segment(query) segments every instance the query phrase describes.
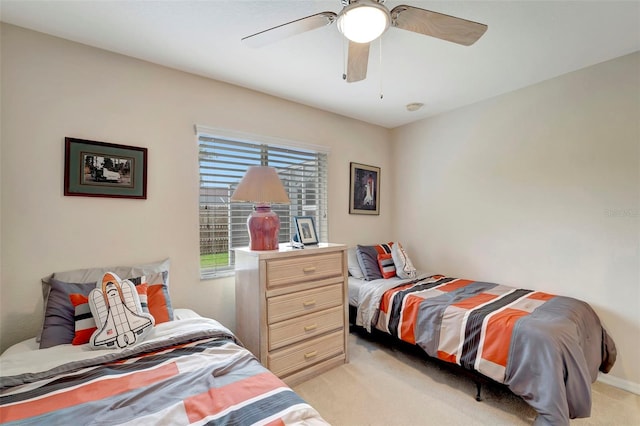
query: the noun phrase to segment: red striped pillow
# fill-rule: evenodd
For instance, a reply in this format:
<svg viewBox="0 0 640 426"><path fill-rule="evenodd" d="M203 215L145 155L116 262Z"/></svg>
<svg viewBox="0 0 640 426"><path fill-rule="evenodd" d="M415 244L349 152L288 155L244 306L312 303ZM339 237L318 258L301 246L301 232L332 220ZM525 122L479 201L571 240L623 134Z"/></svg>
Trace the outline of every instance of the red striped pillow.
<svg viewBox="0 0 640 426"><path fill-rule="evenodd" d="M376 245L373 246L378 254L384 254L388 253L390 254L392 252L393 242L388 242L390 243L384 243Z"/></svg>
<svg viewBox="0 0 640 426"><path fill-rule="evenodd" d="M90 309L87 296L80 294L74 293L69 295L70 300L75 310L74 314L75 330L75 334L71 343L74 345L79 345L88 343L92 334L97 329L96 324Z"/></svg>
<svg viewBox="0 0 640 426"><path fill-rule="evenodd" d="M97 328L95 320L91 312L88 301L88 297L82 294L73 293L68 296L74 308L75 335L71 343L74 345L80 345L89 343L91 337ZM141 303L143 312L149 313L148 304L148 288L147 284L140 284L135 286Z"/></svg>
<svg viewBox="0 0 640 426"><path fill-rule="evenodd" d="M391 253L386 253L382 254L378 254L377 259L381 274L384 279L392 278L392 277L396 276L396 269Z"/></svg>

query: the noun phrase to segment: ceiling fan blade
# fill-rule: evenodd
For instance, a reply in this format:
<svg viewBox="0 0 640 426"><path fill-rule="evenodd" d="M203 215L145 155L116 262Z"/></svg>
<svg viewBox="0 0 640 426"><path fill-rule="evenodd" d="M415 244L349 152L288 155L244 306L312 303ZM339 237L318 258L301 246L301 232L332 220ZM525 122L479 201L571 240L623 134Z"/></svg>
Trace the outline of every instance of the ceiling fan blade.
<svg viewBox="0 0 640 426"><path fill-rule="evenodd" d="M392 26L402 29L430 36L463 45L468 46L476 42L487 30L487 25L423 9L405 5L399 5L391 10Z"/></svg>
<svg viewBox="0 0 640 426"><path fill-rule="evenodd" d="M267 44L282 40L289 37L324 26L331 24L336 20L337 14L330 11L326 11L280 25L240 39L251 47L261 47Z"/></svg>
<svg viewBox="0 0 640 426"><path fill-rule="evenodd" d="M366 78L368 64L370 43L357 43L349 41L349 44L346 79L347 82L355 82L363 80Z"/></svg>

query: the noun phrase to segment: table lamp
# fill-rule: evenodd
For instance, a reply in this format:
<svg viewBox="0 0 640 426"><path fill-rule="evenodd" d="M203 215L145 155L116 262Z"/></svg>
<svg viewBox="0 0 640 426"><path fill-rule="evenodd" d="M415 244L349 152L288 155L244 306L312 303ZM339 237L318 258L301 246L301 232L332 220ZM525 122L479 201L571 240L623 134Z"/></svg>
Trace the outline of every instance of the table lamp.
<svg viewBox="0 0 640 426"><path fill-rule="evenodd" d="M264 166L251 166L239 183L231 197L231 202L254 202L254 210L247 219L247 226L250 237L250 250L277 250L279 242L278 237L280 226L280 221L276 213L271 210L271 203L289 204L290 200L279 177L275 168Z"/></svg>

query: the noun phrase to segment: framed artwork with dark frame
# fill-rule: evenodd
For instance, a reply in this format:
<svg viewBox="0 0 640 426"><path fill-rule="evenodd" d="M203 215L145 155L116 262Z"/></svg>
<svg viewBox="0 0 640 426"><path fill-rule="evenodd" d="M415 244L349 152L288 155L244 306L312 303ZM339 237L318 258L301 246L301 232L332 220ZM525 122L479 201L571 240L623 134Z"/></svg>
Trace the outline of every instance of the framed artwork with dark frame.
<svg viewBox="0 0 640 426"><path fill-rule="evenodd" d="M298 217L294 217L294 221L296 229L296 236L298 241L305 245L311 245L318 244L318 239L317 234L314 223L313 217L309 216L302 216Z"/></svg>
<svg viewBox="0 0 640 426"><path fill-rule="evenodd" d="M356 214L379 215L380 207L380 167L371 166L352 162L350 164L350 187L349 214Z"/></svg>
<svg viewBox="0 0 640 426"><path fill-rule="evenodd" d="M147 199L147 148L137 147L66 137L65 145L64 196L76 196Z"/></svg>

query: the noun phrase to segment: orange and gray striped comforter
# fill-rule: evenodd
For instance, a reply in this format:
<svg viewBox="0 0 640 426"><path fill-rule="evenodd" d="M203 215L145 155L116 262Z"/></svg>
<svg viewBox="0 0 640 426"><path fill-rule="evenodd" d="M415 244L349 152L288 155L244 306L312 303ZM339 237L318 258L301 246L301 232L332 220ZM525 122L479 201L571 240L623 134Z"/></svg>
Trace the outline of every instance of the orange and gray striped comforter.
<svg viewBox="0 0 640 426"><path fill-rule="evenodd" d="M27 371L23 374L1 377L2 389L0 398L0 422L6 425L49 424L69 425L76 424L90 425L143 424L181 425L200 424L271 425L294 424L326 425L317 412L274 375L263 367L248 351L239 346L228 330L211 327L212 322L204 322L204 327L194 327L194 320L188 320L191 324L182 332L178 324L169 325L172 330L132 348L119 351L94 351L90 354L71 354L72 362L61 362L52 368L20 367L19 356L8 359L1 365L12 372ZM40 355L27 353L23 357L27 364ZM91 351L87 347L78 350Z"/></svg>
<svg viewBox="0 0 640 426"><path fill-rule="evenodd" d="M490 283L434 275L396 285L373 283L360 289L360 304L357 318L360 322L368 320L377 328L410 343L418 345L429 355L480 373L500 383L506 384L512 392L526 400L539 413L535 424L568 425L570 418L589 417L591 408L591 383L596 380L598 371L608 372L615 361L616 354L615 345L602 326L598 317L587 303L571 298Z"/></svg>

